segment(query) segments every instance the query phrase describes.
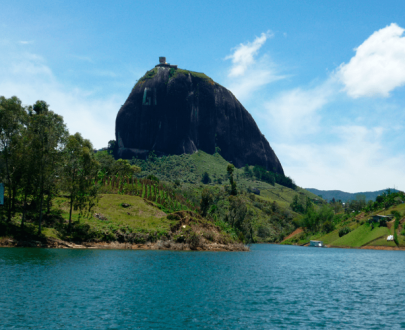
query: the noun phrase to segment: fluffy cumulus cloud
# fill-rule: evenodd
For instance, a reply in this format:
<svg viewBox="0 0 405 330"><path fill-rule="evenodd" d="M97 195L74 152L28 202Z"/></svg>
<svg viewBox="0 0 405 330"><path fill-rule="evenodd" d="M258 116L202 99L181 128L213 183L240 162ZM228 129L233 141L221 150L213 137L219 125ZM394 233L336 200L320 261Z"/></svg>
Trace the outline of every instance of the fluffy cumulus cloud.
<svg viewBox="0 0 405 330"><path fill-rule="evenodd" d="M115 116L120 105L118 97L113 95L104 97L95 96L92 91L87 91L64 84L60 82L46 63L46 60L40 56L28 53L16 53L5 55L4 52L0 58L0 74L2 78L0 81L0 95L7 97L16 96L20 98L23 103L27 105L35 103L38 100L43 100L50 104L50 108L57 113L63 116L69 130L71 134L79 132L86 138L90 139L96 148L105 147L110 139L114 139L114 128Z"/></svg>
<svg viewBox="0 0 405 330"><path fill-rule="evenodd" d="M397 140L405 137L401 129L393 132L403 108L400 98L390 99L389 105L383 98L379 102L379 109L370 108L370 100L357 100L361 97L389 96L390 92L405 83L405 45L404 30L394 23L374 33L357 48L355 56L347 63L336 68L325 80L310 87L301 86L282 91L262 101L255 107L261 109L258 122L284 167L286 174L291 176L299 186L330 190L338 189L350 192L379 190L395 185L401 189L405 189L405 177L403 167L405 156L403 149L399 150ZM239 45L228 59L232 59L232 66L229 71L230 89L249 106L250 101L255 102L253 92L271 82L282 78L276 72L287 71L273 63L268 56L260 54L262 47L268 38L263 34L252 42ZM390 114L381 119L382 107L388 107Z"/></svg>
<svg viewBox="0 0 405 330"><path fill-rule="evenodd" d="M356 49L356 53L349 63L341 65L337 72L338 76L344 85L344 89L348 95L354 98L365 97L373 97L378 96L387 97L392 90L405 84L405 44L404 29L393 23L386 27L375 32Z"/></svg>
<svg viewBox="0 0 405 330"><path fill-rule="evenodd" d="M273 145L275 148L287 174L291 175L299 185L309 188L315 188L327 190L341 190L351 192L372 191L395 186L404 189L405 185L403 166L405 159L405 155L401 154L393 155L387 150L382 142L385 131L380 127L369 128L362 126L351 125L334 128L334 135L340 139L334 143L313 143L303 144L298 142L294 144L288 144L282 143Z"/></svg>
<svg viewBox="0 0 405 330"><path fill-rule="evenodd" d="M246 100L251 97L254 92L263 86L277 80L285 78L277 73L276 67L267 54L258 57L259 51L261 48L269 38L273 37L272 33L269 31L255 38L252 42L243 43L233 49L233 53L225 57L225 60L231 60L232 64L229 70L227 86L236 96L236 97L242 101Z"/></svg>

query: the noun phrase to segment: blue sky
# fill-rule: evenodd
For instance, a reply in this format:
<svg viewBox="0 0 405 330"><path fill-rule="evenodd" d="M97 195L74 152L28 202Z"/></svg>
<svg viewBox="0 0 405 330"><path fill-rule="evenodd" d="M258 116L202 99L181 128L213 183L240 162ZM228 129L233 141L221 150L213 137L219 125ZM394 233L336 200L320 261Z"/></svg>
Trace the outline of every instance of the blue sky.
<svg viewBox="0 0 405 330"><path fill-rule="evenodd" d="M233 92L252 115L278 156L287 174L301 186L322 189L338 189L351 192L376 190L394 186L405 191L405 93L405 2L401 1L121 1L14 1L2 0L0 15L0 94L9 97L16 94L27 106L39 99L47 101L53 110L63 115L71 133L78 131L98 148L105 146L114 136L116 114L138 79L158 62L158 56L166 56L168 62L190 70L203 72Z"/></svg>

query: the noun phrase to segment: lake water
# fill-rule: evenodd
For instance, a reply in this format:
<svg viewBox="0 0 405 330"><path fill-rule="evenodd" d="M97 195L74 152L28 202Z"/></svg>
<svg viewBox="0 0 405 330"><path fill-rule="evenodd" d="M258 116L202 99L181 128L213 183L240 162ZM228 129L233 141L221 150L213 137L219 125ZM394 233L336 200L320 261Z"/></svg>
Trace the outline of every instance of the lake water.
<svg viewBox="0 0 405 330"><path fill-rule="evenodd" d="M0 248L0 329L279 329L315 329L319 328L342 329L360 329L405 328L405 251L384 251L307 248L303 247L268 245L253 245L250 252L182 252L160 251L96 250L71 250L16 248Z"/></svg>

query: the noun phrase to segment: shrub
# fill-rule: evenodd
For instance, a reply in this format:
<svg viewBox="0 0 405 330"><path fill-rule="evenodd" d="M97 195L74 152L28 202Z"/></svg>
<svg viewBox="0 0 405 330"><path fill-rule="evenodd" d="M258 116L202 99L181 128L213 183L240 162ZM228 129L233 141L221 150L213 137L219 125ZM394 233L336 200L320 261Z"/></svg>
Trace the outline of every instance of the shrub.
<svg viewBox="0 0 405 330"><path fill-rule="evenodd" d="M334 230L334 225L329 221L327 221L323 223L323 231L327 233L329 233Z"/></svg>
<svg viewBox="0 0 405 330"><path fill-rule="evenodd" d="M394 229L394 241L398 247L399 243L397 233L396 229L395 231Z"/></svg>
<svg viewBox="0 0 405 330"><path fill-rule="evenodd" d="M351 232L351 229L350 228L346 226L346 227L341 228L339 231L339 237L341 237Z"/></svg>
<svg viewBox="0 0 405 330"><path fill-rule="evenodd" d="M270 236L271 233L269 228L266 226L260 225L258 228L258 230L257 235L262 238L266 238L266 237Z"/></svg>
<svg viewBox="0 0 405 330"><path fill-rule="evenodd" d="M213 202L213 196L210 191L206 188L202 190L202 192L200 204L201 214L204 218L206 216L209 209Z"/></svg>
<svg viewBox="0 0 405 330"><path fill-rule="evenodd" d="M189 244L191 249L196 249L200 244L200 239L199 235L196 232L192 231L187 240Z"/></svg>
<svg viewBox="0 0 405 330"><path fill-rule="evenodd" d="M155 175L151 174L147 176L147 179L153 181L159 182L159 180Z"/></svg>
<svg viewBox="0 0 405 330"><path fill-rule="evenodd" d="M206 172L204 172L202 176L201 182L205 184L211 183L211 179L208 173Z"/></svg>
<svg viewBox="0 0 405 330"><path fill-rule="evenodd" d="M211 232L204 232L203 235L204 238L210 241L214 241L214 234Z"/></svg>

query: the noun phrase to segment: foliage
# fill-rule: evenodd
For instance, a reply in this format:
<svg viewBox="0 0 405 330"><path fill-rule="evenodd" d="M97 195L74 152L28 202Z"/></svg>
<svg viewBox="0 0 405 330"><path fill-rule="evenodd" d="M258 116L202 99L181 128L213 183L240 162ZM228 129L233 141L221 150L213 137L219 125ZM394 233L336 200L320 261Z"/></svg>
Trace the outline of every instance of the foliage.
<svg viewBox="0 0 405 330"><path fill-rule="evenodd" d="M201 182L205 184L207 184L211 183L211 179L208 173L209 172L204 172L202 176Z"/></svg>
<svg viewBox="0 0 405 330"><path fill-rule="evenodd" d="M151 79L155 76L157 72L157 68L154 68L146 72L144 76L139 79L138 83L141 82L148 80L146 79Z"/></svg>
<svg viewBox="0 0 405 330"><path fill-rule="evenodd" d="M160 182L159 177L158 179L155 175L151 174L147 176L147 179L153 181L157 182L158 183Z"/></svg>
<svg viewBox="0 0 405 330"><path fill-rule="evenodd" d="M208 211L213 202L213 196L209 189L205 188L202 192L201 195L201 199L200 206L201 214L203 217L207 216Z"/></svg>
<svg viewBox="0 0 405 330"><path fill-rule="evenodd" d="M258 165L253 166L253 173L255 177L259 180L266 182L274 186L275 183L277 183L284 186L292 189L296 189L296 186L293 180L287 176L281 174L268 171L263 167ZM245 173L249 173L249 172L245 165Z"/></svg>
<svg viewBox="0 0 405 330"><path fill-rule="evenodd" d="M80 210L81 217L86 206L89 213L97 201L98 187L90 178L95 177L99 167L99 163L95 159L93 151L93 147L90 141L83 138L78 132L74 135L68 137L66 146L64 151L65 155L65 160L63 168L62 185L65 190L70 193L69 232L71 229L72 211L73 207Z"/></svg>
<svg viewBox="0 0 405 330"><path fill-rule="evenodd" d="M295 195L293 201L290 205L291 209L295 212L303 214L305 211L304 205L301 203L300 203L298 195Z"/></svg>
<svg viewBox="0 0 405 330"><path fill-rule="evenodd" d="M234 171L234 165L230 164L228 164L227 169L229 180L231 188L230 194L234 196L238 195L237 194L237 191L236 182L235 182L233 173Z"/></svg>
<svg viewBox="0 0 405 330"><path fill-rule="evenodd" d="M341 228L339 231L339 237L341 237L351 232L351 229L350 228L346 226L346 227Z"/></svg>
<svg viewBox="0 0 405 330"><path fill-rule="evenodd" d="M303 216L301 224L302 227L306 227L310 231L316 232L321 230L330 229L331 225L327 224L325 228L324 224L328 222L333 224L334 213L331 207L327 205L324 205L317 211L311 207L307 207L306 214Z"/></svg>
<svg viewBox="0 0 405 330"><path fill-rule="evenodd" d="M226 217L226 221L232 225L235 228L240 231L244 230L243 229L242 225L244 220L247 213L247 207L241 197L234 196L230 196L229 199L229 209L228 213Z"/></svg>

